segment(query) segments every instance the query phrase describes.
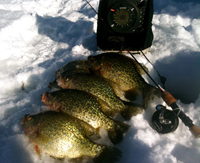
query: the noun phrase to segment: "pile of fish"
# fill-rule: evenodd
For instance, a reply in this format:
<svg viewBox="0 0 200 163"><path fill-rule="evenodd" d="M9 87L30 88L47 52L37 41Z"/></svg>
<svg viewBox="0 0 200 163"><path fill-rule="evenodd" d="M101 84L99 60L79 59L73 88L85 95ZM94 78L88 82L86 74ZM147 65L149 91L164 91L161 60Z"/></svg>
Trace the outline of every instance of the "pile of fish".
<svg viewBox="0 0 200 163"><path fill-rule="evenodd" d="M124 55L116 53L105 53L94 56L89 56L87 60L77 60L70 62L65 65L55 73L55 80L49 83L50 92L44 92L41 96L41 100L51 110L33 115L25 115L21 120L21 124L24 130L24 132L35 146L35 150L40 157L40 151L43 151L53 157L61 159L66 158L73 161L78 162L88 157L95 163L113 163L119 160L122 154L120 150L114 147L99 144L94 142L100 138L100 129L102 128L106 130L109 139L114 145L121 142L123 139L123 134L126 133L130 126L115 119L116 115L121 115L127 122L133 116L142 113L150 101L155 95L159 95L159 91L154 87L145 82L141 75L143 71L135 61ZM133 103L139 94L142 96L143 102L141 106L134 105Z"/></svg>

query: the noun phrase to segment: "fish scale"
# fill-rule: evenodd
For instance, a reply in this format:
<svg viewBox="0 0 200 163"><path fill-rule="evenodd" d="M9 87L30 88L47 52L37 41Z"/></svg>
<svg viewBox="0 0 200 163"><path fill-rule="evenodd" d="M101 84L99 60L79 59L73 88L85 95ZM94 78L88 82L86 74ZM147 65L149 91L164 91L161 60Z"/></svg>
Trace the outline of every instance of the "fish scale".
<svg viewBox="0 0 200 163"><path fill-rule="evenodd" d="M124 102L114 93L119 92L120 92L117 88L117 84L107 79L96 75L90 74L76 73L78 74L68 75L62 75L57 79L58 85L64 89L75 89L84 91L92 94L98 97L102 100L106 102L112 110L109 112L112 113L108 116L112 116L116 113L124 113L128 110L126 109L131 109L132 111L132 115L139 113L141 113L141 111L142 109L137 107L131 106L126 106Z"/></svg>
<svg viewBox="0 0 200 163"><path fill-rule="evenodd" d="M129 126L129 125L126 124L118 121L116 121L107 116L102 110L106 110L106 108L110 109L109 107L105 106L104 102L97 97L91 94L84 91L73 89L64 89L66 90L61 90L53 92L44 92L42 96L42 101L45 105L49 106L51 110L55 110L67 113L86 122L96 129L98 130L103 127L103 128L107 130L108 134L109 137L114 144L118 143L122 140L123 136L123 132L124 133L128 130Z"/></svg>
<svg viewBox="0 0 200 163"><path fill-rule="evenodd" d="M101 76L114 82L118 84L121 89L126 92L125 95L126 98L132 101L136 98L138 94L142 93L143 103L144 108L146 108L151 100L155 95L158 96L160 95L160 91L156 88L146 82L141 75L143 72L136 61L135 61L129 57L118 53L104 53L94 56L89 56L88 58L88 62L89 66L93 72L97 75Z"/></svg>
<svg viewBox="0 0 200 163"><path fill-rule="evenodd" d="M26 134L34 145L36 146L37 152L42 151L56 158L63 158L68 157L71 159L77 159L86 156L93 158L95 163L107 162L108 163L115 163L111 160L117 160L121 156L121 152L115 148L97 144L93 142L87 138L88 134L87 130L89 126L88 124L78 119L67 114L60 113L58 112L49 111L31 115L25 115L21 120L21 124Z"/></svg>
<svg viewBox="0 0 200 163"><path fill-rule="evenodd" d="M104 53L99 55L91 57L95 58L93 62L92 58L89 62L88 60L88 62L94 65L97 59L98 60L99 58L101 66L100 67L99 72L100 70L100 75L108 79L113 79L111 80L119 84L121 87L122 85L123 90L128 90L133 88L134 87L140 87L144 88L144 84L145 86L147 84L140 74L141 71L139 67L136 62L129 57L120 54L114 53ZM96 72L97 71L94 66L93 68L92 65L90 68Z"/></svg>

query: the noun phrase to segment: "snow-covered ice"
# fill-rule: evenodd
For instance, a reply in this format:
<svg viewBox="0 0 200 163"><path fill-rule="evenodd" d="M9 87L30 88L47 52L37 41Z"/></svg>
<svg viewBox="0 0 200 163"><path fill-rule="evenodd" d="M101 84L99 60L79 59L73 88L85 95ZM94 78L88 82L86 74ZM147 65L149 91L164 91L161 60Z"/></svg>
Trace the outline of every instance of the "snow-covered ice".
<svg viewBox="0 0 200 163"><path fill-rule="evenodd" d="M20 120L24 115L29 113L33 114L47 109L41 101L39 96L45 91L49 91L48 83L53 80L55 71L68 62L77 59L85 59L92 54L94 55L102 52L97 50L96 39L97 15L84 0L0 0L0 91L0 163L47 163L62 162L52 158L45 154L39 159L37 155L33 150L33 146L24 135L22 128L20 124ZM154 7L153 26L154 40L151 49L147 54L147 56L161 74L167 78L166 89L178 100L177 103L182 107L184 112L191 118L196 125L200 127L200 37L200 4L199 0L154 0ZM179 126L175 132L165 135L161 135L155 132L151 127L149 122L156 105L163 102L158 99L153 102L146 112L133 118L129 122L125 122L132 126L125 136L123 142L117 145L123 154L119 162L120 163L198 163L200 159L200 139L194 139L186 126L179 120ZM160 84L155 69L141 56L135 56L149 68L151 76ZM99 0L89 0L94 9L98 10ZM144 76L147 81L153 85L149 78Z"/></svg>

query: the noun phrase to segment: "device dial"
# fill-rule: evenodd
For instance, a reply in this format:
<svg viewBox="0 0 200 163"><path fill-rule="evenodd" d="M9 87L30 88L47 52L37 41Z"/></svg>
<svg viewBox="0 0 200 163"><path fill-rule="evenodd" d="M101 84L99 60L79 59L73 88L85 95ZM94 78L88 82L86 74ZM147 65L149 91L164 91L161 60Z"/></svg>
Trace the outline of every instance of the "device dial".
<svg viewBox="0 0 200 163"><path fill-rule="evenodd" d="M129 10L121 9L117 9L115 13L114 14L114 21L116 24L117 25L121 27L122 29L124 26L128 26L131 21L132 21L131 19L132 15L130 11L129 13Z"/></svg>
<svg viewBox="0 0 200 163"><path fill-rule="evenodd" d="M135 25L137 24L137 20L139 15L138 16L137 8L133 5L126 3L116 3L118 4L114 4L110 9L108 13L108 23L109 25L114 31L119 32L126 32L132 29L134 30L134 27L137 28Z"/></svg>

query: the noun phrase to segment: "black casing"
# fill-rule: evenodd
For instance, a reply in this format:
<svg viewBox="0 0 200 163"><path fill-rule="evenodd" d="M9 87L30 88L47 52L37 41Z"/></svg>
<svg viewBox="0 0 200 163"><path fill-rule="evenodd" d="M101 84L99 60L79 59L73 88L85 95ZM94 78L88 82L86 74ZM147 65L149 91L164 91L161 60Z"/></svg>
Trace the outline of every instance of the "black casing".
<svg viewBox="0 0 200 163"><path fill-rule="evenodd" d="M153 37L153 33L151 28L152 24L153 10L153 0L142 0L144 1L138 0L100 0L98 12L97 36L97 45L100 49L105 50L124 50L128 49L131 51L136 51L143 50L151 46L152 45ZM133 6L136 17L133 21L134 21L129 28L120 30L120 28L116 29L112 28L113 17L110 9L114 9L120 6L122 6L121 7L129 5L127 6Z"/></svg>

